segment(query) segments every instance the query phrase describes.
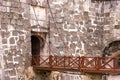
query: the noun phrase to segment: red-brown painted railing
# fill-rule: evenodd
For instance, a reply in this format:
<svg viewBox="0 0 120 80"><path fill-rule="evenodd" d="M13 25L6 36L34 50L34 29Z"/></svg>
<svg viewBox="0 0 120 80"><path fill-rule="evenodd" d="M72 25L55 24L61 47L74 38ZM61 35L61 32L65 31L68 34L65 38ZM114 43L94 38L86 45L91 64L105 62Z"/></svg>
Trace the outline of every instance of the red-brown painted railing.
<svg viewBox="0 0 120 80"><path fill-rule="evenodd" d="M32 64L34 68L41 70L57 70L72 71L90 72L95 73L120 73L120 66L119 62L120 63L119 59L120 59L119 57L87 57L83 56L81 57L65 56L51 56L53 55L47 56L42 56L36 55L32 57Z"/></svg>

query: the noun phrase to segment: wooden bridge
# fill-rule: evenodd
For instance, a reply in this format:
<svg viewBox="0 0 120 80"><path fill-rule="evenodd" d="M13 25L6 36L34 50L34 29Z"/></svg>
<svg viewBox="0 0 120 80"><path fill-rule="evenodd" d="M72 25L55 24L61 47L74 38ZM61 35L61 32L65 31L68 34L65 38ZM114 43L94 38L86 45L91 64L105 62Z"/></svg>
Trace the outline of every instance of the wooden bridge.
<svg viewBox="0 0 120 80"><path fill-rule="evenodd" d="M109 73L112 74L120 74L120 60L119 60L120 58L118 57L87 57L83 56L81 57L65 56L51 56L53 55L47 56L42 56L34 55L32 58L32 65L35 69L42 70L48 70L55 71L53 70L60 71L74 71L84 73L94 73L109 74Z"/></svg>

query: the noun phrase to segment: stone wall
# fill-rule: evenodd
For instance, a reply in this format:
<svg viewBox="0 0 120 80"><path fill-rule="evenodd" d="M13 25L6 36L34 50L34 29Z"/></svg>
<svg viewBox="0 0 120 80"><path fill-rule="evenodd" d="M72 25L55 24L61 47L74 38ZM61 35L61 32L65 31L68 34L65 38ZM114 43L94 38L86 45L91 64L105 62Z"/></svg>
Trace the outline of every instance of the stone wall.
<svg viewBox="0 0 120 80"><path fill-rule="evenodd" d="M49 23L51 34L50 32L51 54L60 55L60 56L64 55L83 56L102 56L104 48L111 42L113 41L120 40L120 28L119 30L120 25L119 22L120 22L119 18L120 10L119 5L120 7L120 1L104 1L106 2L99 1L95 1L91 2L91 0L58 0L60 1L53 0L49 0L50 7L49 9L49 13L50 23ZM93 77L95 75L91 74L92 75L88 74L86 78L86 80L92 80L90 76L89 78L89 75ZM99 78L100 80L103 78L99 76L101 78ZM97 77L94 77L94 79L97 79Z"/></svg>
<svg viewBox="0 0 120 80"><path fill-rule="evenodd" d="M4 78L0 77L0 80L24 80L28 78L29 78L28 73L29 73L28 68L30 66L31 52L30 35L31 37L30 28L30 15L29 6L30 0L0 0L0 34L1 32L0 37L1 35L0 40L1 40L0 45L1 45L0 50L1 53L0 54L1 55L4 57L2 59L0 55L1 64L2 63L0 67L0 73L1 75L1 70Z"/></svg>
<svg viewBox="0 0 120 80"><path fill-rule="evenodd" d="M49 0L50 8L48 8L49 14L50 22L48 26L50 27L50 42L51 54L63 56L64 55L83 56L101 56L102 52L103 36L103 26L101 22L102 20L102 8L103 4L98 2L94 2L94 3L89 0L58 0L60 1L53 0ZM101 80L102 78L102 76L98 74L95 75L93 74L79 75L81 76L71 74L63 73L59 73L62 75L57 75L61 77L59 78L54 78L51 80L68 80L66 79L73 80L94 80L92 79Z"/></svg>
<svg viewBox="0 0 120 80"><path fill-rule="evenodd" d="M106 1L104 2L100 1L82 0L63 0L65 1L60 0L58 1L54 0L50 0L49 2L50 6L51 9L48 8L49 12L50 22L49 27L50 25L50 32L51 30L50 38L52 50L51 52L54 54L61 55L80 55L80 56L84 55L88 56L92 55L93 56L97 55L101 55L104 48L107 45L111 42L120 39L119 35L120 33L119 24L120 22L119 17L120 9L119 11L120 1Z"/></svg>
<svg viewBox="0 0 120 80"><path fill-rule="evenodd" d="M47 45L45 46L50 45L50 49L45 49L48 50L49 50L50 54L58 55L62 56L64 55L83 56L102 56L104 48L111 42L115 40L119 40L120 39L119 36L120 29L119 28L119 1L117 1L118 3L116 4L116 1L109 1L101 2L103 1L85 0L58 0L60 1L54 0L48 0L49 2L49 6L48 3L46 1L42 0L42 1L37 0L32 2L34 3L31 7L31 22L32 30L38 32L43 32L47 30L41 27L50 28L50 34L48 34L48 36L50 35L50 42L45 44ZM89 74L82 79L84 80L84 78L89 79L87 80L94 78L95 80L99 76L101 80L101 75L96 75L97 77L93 77L94 75L92 74ZM70 78L70 75L66 74L64 74L68 77L64 77L64 79L66 78ZM55 74L55 75L59 75L60 76L59 74ZM76 79L75 77L72 78ZM92 78L91 76L92 75L93 75ZM53 71L52 74L54 73ZM55 80L57 79L56 77ZM46 14L45 12L46 10Z"/></svg>
<svg viewBox="0 0 120 80"><path fill-rule="evenodd" d="M0 61L1 59L0 68L0 79L3 80L28 80L32 79L37 80L44 79L48 80L50 76L49 71L48 73L44 75L44 72L34 73L33 69L31 66L31 35L34 35L31 31L36 33L45 40L45 44L42 55L48 55L48 51L51 54L63 56L63 55L84 56L101 56L102 54L103 49L111 42L116 40L120 40L120 8L119 10L120 5L120 1L104 1L106 2L87 0L48 0L49 2L49 6L47 1L45 0L0 0L0 53ZM76 80L84 80L86 77L86 80L91 80L95 79L99 80L97 78L101 79L101 75L96 75L90 74L86 74L88 75L83 77L76 75L71 77L71 75L67 74L63 74L65 73L59 75L57 72L56 74L60 76L61 80L68 78ZM56 76L53 80L57 79ZM44 33L45 37L42 36ZM54 73L52 71L51 75ZM50 28L50 33L49 31ZM66 77L63 76L68 76Z"/></svg>
<svg viewBox="0 0 120 80"><path fill-rule="evenodd" d="M103 43L104 47L103 46L104 50L106 46L106 51L108 47L110 47L108 53L109 51L109 56L118 56L120 53L119 48L118 46L120 45L119 41L120 43L120 35L119 37L120 33L120 7L119 9L120 5L120 1L112 1L112 4L109 3L111 2L106 2L104 6L104 10L105 8L104 13L104 30L103 34L104 32L103 37L103 41L104 45ZM118 80L118 79L120 76L120 75L116 75L118 74L114 75L106 75L107 80ZM117 61L116 64L117 65L118 65ZM115 42L116 42L118 43L115 44ZM113 45L114 44L114 47Z"/></svg>
<svg viewBox="0 0 120 80"><path fill-rule="evenodd" d="M75 55L84 56L82 55L90 56L101 55L102 41L103 26L99 25L102 23L100 23L102 16L101 9L102 3L94 2L96 3L94 3L89 0L63 0L65 1L59 0L60 1L53 0L49 0L50 3L51 13L49 8L50 16L50 25L49 23L51 33L50 35L51 47L53 54L62 55ZM53 18L54 16L54 20Z"/></svg>
<svg viewBox="0 0 120 80"><path fill-rule="evenodd" d="M120 35L119 37L120 33L120 7L119 9L120 5L120 1L112 1L111 3L109 2L105 2L104 5L104 15L103 17L104 21L103 19L104 23L104 30L103 34L104 32L103 36L103 40L104 46L109 46L107 45L113 41L120 40Z"/></svg>

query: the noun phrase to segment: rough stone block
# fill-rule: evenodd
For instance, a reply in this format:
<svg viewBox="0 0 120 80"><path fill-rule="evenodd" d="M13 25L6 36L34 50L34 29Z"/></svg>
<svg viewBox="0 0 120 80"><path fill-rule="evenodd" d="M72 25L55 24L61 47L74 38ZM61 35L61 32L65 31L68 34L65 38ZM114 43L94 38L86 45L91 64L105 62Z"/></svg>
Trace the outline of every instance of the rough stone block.
<svg viewBox="0 0 120 80"><path fill-rule="evenodd" d="M10 80L9 76L5 76L5 80Z"/></svg>
<svg viewBox="0 0 120 80"><path fill-rule="evenodd" d="M20 2L12 2L11 5L11 7L20 8L21 6Z"/></svg>
<svg viewBox="0 0 120 80"><path fill-rule="evenodd" d="M5 6L11 6L11 2L9 1L4 1L1 3Z"/></svg>
<svg viewBox="0 0 120 80"><path fill-rule="evenodd" d="M115 25L115 29L120 29L120 25Z"/></svg>
<svg viewBox="0 0 120 80"><path fill-rule="evenodd" d="M17 25L23 25L23 20L18 19L17 21Z"/></svg>
<svg viewBox="0 0 120 80"><path fill-rule="evenodd" d="M20 0L20 2L24 3L28 2L25 0Z"/></svg>
<svg viewBox="0 0 120 80"><path fill-rule="evenodd" d="M10 36L10 33L8 32L2 31L2 35L1 33L3 39L4 38L5 38Z"/></svg>
<svg viewBox="0 0 120 80"><path fill-rule="evenodd" d="M83 22L81 20L80 24L83 25Z"/></svg>
<svg viewBox="0 0 120 80"><path fill-rule="evenodd" d="M4 57L5 59L9 61L13 61L13 59L11 55Z"/></svg>
<svg viewBox="0 0 120 80"><path fill-rule="evenodd" d="M87 29L88 33L94 32L93 31L93 29Z"/></svg>
<svg viewBox="0 0 120 80"><path fill-rule="evenodd" d="M1 24L1 29L3 30L7 30L7 24Z"/></svg>
<svg viewBox="0 0 120 80"><path fill-rule="evenodd" d="M38 2L35 0L31 0L31 2L30 2L32 6L37 6Z"/></svg>
<svg viewBox="0 0 120 80"><path fill-rule="evenodd" d="M13 2L20 2L20 0L10 0Z"/></svg>
<svg viewBox="0 0 120 80"><path fill-rule="evenodd" d="M15 44L15 40L14 37L11 37L9 41L11 45L12 44Z"/></svg>
<svg viewBox="0 0 120 80"><path fill-rule="evenodd" d="M17 13L13 13L13 19L19 19L19 14Z"/></svg>
<svg viewBox="0 0 120 80"><path fill-rule="evenodd" d="M3 12L7 12L7 7L1 6L0 6L0 11Z"/></svg>
<svg viewBox="0 0 120 80"><path fill-rule="evenodd" d="M1 22L5 24L10 24L10 19L4 18L3 18Z"/></svg>
<svg viewBox="0 0 120 80"><path fill-rule="evenodd" d="M12 63L7 63L6 68L10 69L14 67L14 64Z"/></svg>
<svg viewBox="0 0 120 80"><path fill-rule="evenodd" d="M17 20L15 19L11 19L11 24L16 24Z"/></svg>
<svg viewBox="0 0 120 80"><path fill-rule="evenodd" d="M23 62L23 58L21 56L19 57L15 57L14 60L16 62L22 63Z"/></svg>
<svg viewBox="0 0 120 80"><path fill-rule="evenodd" d="M12 34L13 36L17 36L18 34L18 32L17 31L13 31Z"/></svg>
<svg viewBox="0 0 120 80"><path fill-rule="evenodd" d="M2 43L4 44L7 44L7 39L2 39Z"/></svg>
<svg viewBox="0 0 120 80"><path fill-rule="evenodd" d="M10 80L16 80L15 76L14 78L10 78Z"/></svg>
<svg viewBox="0 0 120 80"><path fill-rule="evenodd" d="M109 11L108 13L105 13L105 17L109 17L110 15Z"/></svg>
<svg viewBox="0 0 120 80"><path fill-rule="evenodd" d="M11 12L21 13L25 11L24 10L23 8L18 8L12 7L10 8Z"/></svg>
<svg viewBox="0 0 120 80"><path fill-rule="evenodd" d="M6 19L13 18L13 14L12 13L4 12L2 18L8 18Z"/></svg>
<svg viewBox="0 0 120 80"><path fill-rule="evenodd" d="M73 35L71 39L73 40L71 41L79 41L78 37L79 36L75 35L74 36Z"/></svg>
<svg viewBox="0 0 120 80"><path fill-rule="evenodd" d="M12 69L14 70L10 70L9 72L10 76L16 76L16 70ZM13 78L13 79L10 80L17 80Z"/></svg>
<svg viewBox="0 0 120 80"><path fill-rule="evenodd" d="M84 14L84 17L88 17L88 15L89 13L85 11L83 14Z"/></svg>
<svg viewBox="0 0 120 80"><path fill-rule="evenodd" d="M96 11L94 10L96 9L91 7L88 9L92 12Z"/></svg>

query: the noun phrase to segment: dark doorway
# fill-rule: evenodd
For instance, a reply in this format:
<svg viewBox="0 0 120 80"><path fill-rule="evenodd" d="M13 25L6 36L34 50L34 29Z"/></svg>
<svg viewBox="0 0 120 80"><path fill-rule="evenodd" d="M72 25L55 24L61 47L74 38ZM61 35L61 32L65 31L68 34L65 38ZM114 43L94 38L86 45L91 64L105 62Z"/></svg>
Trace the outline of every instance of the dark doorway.
<svg viewBox="0 0 120 80"><path fill-rule="evenodd" d="M32 35L31 38L31 46L32 50L31 48L32 52L31 50L32 56L32 65L36 65L39 64L40 60L39 56L40 56L43 50L44 44L44 39L40 36L36 35Z"/></svg>
<svg viewBox="0 0 120 80"><path fill-rule="evenodd" d="M31 35L31 43L32 51L32 55L39 55L40 53L40 41L38 37L33 35L32 37Z"/></svg>

